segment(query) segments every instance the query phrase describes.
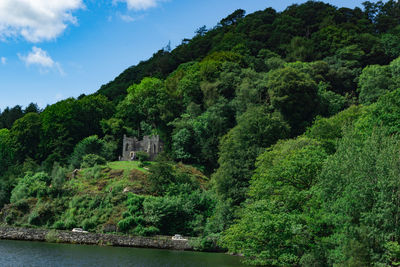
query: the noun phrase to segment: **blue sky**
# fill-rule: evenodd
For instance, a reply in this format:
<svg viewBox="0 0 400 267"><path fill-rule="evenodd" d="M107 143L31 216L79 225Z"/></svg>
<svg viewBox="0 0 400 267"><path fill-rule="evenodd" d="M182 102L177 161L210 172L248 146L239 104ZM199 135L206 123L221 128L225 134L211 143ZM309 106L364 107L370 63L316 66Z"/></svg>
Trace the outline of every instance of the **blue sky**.
<svg viewBox="0 0 400 267"><path fill-rule="evenodd" d="M249 13L271 7L279 11L291 4L305 2L289 0L123 0L59 0L55 1L43 0L1 0L0 5L0 109L18 104L24 106L31 102L37 103L41 108L71 96L76 97L83 93L88 94L95 92L102 85L113 79L126 68L148 58L155 52L170 42L172 48L179 44L183 38L192 38L196 29L205 24L208 28L215 26L220 20L240 7ZM360 6L363 1L337 1L325 1L337 6L355 7Z"/></svg>

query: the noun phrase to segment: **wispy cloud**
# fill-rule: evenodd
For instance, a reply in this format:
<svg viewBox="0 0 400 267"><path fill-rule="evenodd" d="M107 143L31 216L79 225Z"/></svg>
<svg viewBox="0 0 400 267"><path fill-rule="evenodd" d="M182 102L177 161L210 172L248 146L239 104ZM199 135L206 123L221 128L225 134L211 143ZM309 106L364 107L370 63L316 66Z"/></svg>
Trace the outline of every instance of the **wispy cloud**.
<svg viewBox="0 0 400 267"><path fill-rule="evenodd" d="M134 17L129 15L123 14L118 14L118 15L121 19L122 20L128 23L140 20L144 18L144 15L136 16Z"/></svg>
<svg viewBox="0 0 400 267"><path fill-rule="evenodd" d="M114 3L121 2L125 2L127 5L128 9L135 10L145 10L151 8L157 7L160 2L163 2L167 0L113 0Z"/></svg>
<svg viewBox="0 0 400 267"><path fill-rule="evenodd" d="M7 63L7 58L5 57L1 57L1 64L4 65Z"/></svg>
<svg viewBox="0 0 400 267"><path fill-rule="evenodd" d="M4 0L0 0L0 38L3 39L11 37L19 37L21 36L28 41L33 42L37 42L54 39L60 35L67 28L68 24L77 24L77 18L73 16L71 12L84 7L82 0Z"/></svg>
<svg viewBox="0 0 400 267"><path fill-rule="evenodd" d="M57 93L54 98L56 100L54 101L59 101L63 99L64 97L62 93Z"/></svg>
<svg viewBox="0 0 400 267"><path fill-rule="evenodd" d="M46 73L50 70L54 70L58 71L61 75L65 75L65 74L59 63L54 61L46 51L42 49L35 46L31 49L33 50L26 55L24 55L18 54L18 57L28 66L34 65L38 66L41 73Z"/></svg>

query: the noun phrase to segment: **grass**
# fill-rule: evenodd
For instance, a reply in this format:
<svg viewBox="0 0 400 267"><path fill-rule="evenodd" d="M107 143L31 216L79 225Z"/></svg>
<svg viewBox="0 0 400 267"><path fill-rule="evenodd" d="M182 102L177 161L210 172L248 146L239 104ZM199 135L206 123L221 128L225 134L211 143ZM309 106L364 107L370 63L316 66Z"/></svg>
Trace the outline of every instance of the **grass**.
<svg viewBox="0 0 400 267"><path fill-rule="evenodd" d="M144 168L138 166L140 165L139 161L113 161L115 162L111 162L107 163L107 167L108 167L114 170L121 170L128 171L135 170L139 170L143 172L147 172L149 171ZM153 164L151 163L153 162L148 162L149 165Z"/></svg>

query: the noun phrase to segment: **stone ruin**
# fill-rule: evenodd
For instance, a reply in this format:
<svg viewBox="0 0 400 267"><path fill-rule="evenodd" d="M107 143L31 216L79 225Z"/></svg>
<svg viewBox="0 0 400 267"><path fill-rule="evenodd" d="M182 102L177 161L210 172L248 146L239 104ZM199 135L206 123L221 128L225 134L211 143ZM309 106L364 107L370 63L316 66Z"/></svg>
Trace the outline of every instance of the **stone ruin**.
<svg viewBox="0 0 400 267"><path fill-rule="evenodd" d="M154 160L157 155L163 150L163 143L160 139L159 135L148 136L144 136L143 139L139 141L136 137L128 137L124 134L123 141L123 146L122 157L119 159L125 161L137 160L136 153L140 151L146 152L149 154L150 160Z"/></svg>

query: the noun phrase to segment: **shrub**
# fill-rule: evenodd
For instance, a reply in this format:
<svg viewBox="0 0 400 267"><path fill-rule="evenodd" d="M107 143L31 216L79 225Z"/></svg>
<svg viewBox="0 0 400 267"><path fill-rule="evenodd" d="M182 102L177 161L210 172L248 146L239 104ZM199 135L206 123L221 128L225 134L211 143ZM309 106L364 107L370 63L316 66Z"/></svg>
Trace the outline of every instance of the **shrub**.
<svg viewBox="0 0 400 267"><path fill-rule="evenodd" d="M20 179L16 187L12 190L10 202L13 203L17 202L19 200L31 197L39 197L43 196L47 194L48 186L50 181L50 177L44 172L40 172L35 174L31 173L27 173L24 178Z"/></svg>
<svg viewBox="0 0 400 267"><path fill-rule="evenodd" d="M94 154L89 154L84 156L82 161L81 168L88 168L93 167L96 165L102 165L106 164L106 160L102 157Z"/></svg>
<svg viewBox="0 0 400 267"><path fill-rule="evenodd" d="M60 239L58 237L57 231L55 230L51 230L46 234L45 238L46 242L52 243L56 243L60 241Z"/></svg>
<svg viewBox="0 0 400 267"><path fill-rule="evenodd" d="M76 222L75 218L71 217L69 219L68 217L65 221L65 228L67 229L71 229L76 227L77 226L77 222Z"/></svg>
<svg viewBox="0 0 400 267"><path fill-rule="evenodd" d="M156 227L152 226L146 227L144 227L140 225L136 227L134 233L141 236L147 236L156 235L159 231L160 230Z"/></svg>
<svg viewBox="0 0 400 267"><path fill-rule="evenodd" d="M150 157L148 153L143 151L140 151L136 153L136 155L137 159L141 162L148 161Z"/></svg>
<svg viewBox="0 0 400 267"><path fill-rule="evenodd" d="M66 228L64 221L60 220L58 221L57 221L53 224L53 228L56 229L61 230L65 230Z"/></svg>
<svg viewBox="0 0 400 267"><path fill-rule="evenodd" d="M135 225L135 221L133 217L131 216L128 217L118 222L118 227L121 232L127 232Z"/></svg>
<svg viewBox="0 0 400 267"><path fill-rule="evenodd" d="M83 220L82 225L83 229L87 230L91 230L95 228L97 226L98 222L98 218L97 217L94 217L90 218Z"/></svg>
<svg viewBox="0 0 400 267"><path fill-rule="evenodd" d="M54 189L56 190L60 190L62 187L66 179L66 177L67 169L66 169L62 167L57 163L55 163L53 167L53 169L51 173L52 182L51 182Z"/></svg>
<svg viewBox="0 0 400 267"><path fill-rule="evenodd" d="M86 138L81 141L75 146L74 151L70 157L69 161L71 165L75 168L79 167L79 166L82 162L85 155L91 154L102 155L102 151L105 145L103 140L99 139L98 136L94 135L95 136L90 136Z"/></svg>

